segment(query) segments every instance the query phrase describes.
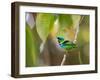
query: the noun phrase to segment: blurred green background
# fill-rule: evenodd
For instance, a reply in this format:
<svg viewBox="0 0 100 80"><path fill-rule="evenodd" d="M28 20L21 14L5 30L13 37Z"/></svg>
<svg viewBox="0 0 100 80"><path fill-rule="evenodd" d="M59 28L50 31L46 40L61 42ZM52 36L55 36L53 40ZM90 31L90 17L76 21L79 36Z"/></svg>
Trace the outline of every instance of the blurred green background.
<svg viewBox="0 0 100 80"><path fill-rule="evenodd" d="M67 50L68 56L67 55L66 60L64 64L65 65L74 65L89 64L89 34L90 36L89 29L89 16L87 15L83 15L69 14L65 14L47 13L26 13L26 47L26 67L43 66L53 66L60 65L62 61L64 53L65 54L66 54L66 50L63 49L58 46L59 45L58 43L57 36L61 36L62 37L66 40L68 40L75 43L78 47L72 50Z"/></svg>

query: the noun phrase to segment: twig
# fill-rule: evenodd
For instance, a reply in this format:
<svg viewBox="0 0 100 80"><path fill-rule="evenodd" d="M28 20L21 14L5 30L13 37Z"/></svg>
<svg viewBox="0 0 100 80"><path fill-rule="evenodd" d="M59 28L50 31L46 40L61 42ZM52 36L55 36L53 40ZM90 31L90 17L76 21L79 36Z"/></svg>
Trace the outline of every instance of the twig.
<svg viewBox="0 0 100 80"><path fill-rule="evenodd" d="M68 55L64 54L61 64L61 66L64 65L65 59L66 61L66 56Z"/></svg>
<svg viewBox="0 0 100 80"><path fill-rule="evenodd" d="M79 25L78 23L77 27L74 40L73 43L77 42L76 41L79 30Z"/></svg>
<svg viewBox="0 0 100 80"><path fill-rule="evenodd" d="M77 26L77 27L74 40L73 43L77 42L76 41L79 30L79 26L82 21L84 17L83 15L80 20L78 25ZM67 55L65 54L64 54L61 64L61 66L64 65ZM80 61L81 63L81 60L79 56Z"/></svg>
<svg viewBox="0 0 100 80"><path fill-rule="evenodd" d="M75 43L78 35L79 30L79 26L81 23L84 17L85 16L82 16L79 22L79 24L77 24L77 27L74 40L73 43Z"/></svg>

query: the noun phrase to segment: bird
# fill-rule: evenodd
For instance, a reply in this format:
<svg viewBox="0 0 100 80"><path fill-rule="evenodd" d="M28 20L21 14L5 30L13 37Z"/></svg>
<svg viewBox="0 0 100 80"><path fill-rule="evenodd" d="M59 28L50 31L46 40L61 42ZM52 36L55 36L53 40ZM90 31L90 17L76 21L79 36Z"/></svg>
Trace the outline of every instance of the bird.
<svg viewBox="0 0 100 80"><path fill-rule="evenodd" d="M58 41L60 47L66 50L70 50L78 47L77 46L77 45L71 41L67 40L66 40L62 37L57 37Z"/></svg>

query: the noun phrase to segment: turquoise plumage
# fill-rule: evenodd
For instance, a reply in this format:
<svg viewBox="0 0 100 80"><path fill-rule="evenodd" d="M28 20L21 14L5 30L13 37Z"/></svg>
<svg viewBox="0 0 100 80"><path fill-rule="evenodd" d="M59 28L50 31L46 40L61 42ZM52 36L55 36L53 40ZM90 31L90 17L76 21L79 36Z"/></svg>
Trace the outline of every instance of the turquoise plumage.
<svg viewBox="0 0 100 80"><path fill-rule="evenodd" d="M58 41L60 47L66 50L70 50L74 48L77 48L77 45L74 43L70 41L66 40L65 41L63 37L57 37Z"/></svg>

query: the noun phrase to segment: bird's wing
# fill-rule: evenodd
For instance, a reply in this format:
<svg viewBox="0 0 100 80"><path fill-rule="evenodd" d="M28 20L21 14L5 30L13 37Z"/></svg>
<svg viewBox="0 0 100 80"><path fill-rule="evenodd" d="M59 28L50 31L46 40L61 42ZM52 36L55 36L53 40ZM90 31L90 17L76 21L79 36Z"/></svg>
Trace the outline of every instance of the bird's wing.
<svg viewBox="0 0 100 80"><path fill-rule="evenodd" d="M66 40L61 44L66 44L70 43L70 41Z"/></svg>

